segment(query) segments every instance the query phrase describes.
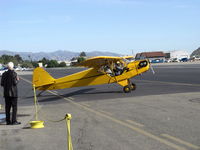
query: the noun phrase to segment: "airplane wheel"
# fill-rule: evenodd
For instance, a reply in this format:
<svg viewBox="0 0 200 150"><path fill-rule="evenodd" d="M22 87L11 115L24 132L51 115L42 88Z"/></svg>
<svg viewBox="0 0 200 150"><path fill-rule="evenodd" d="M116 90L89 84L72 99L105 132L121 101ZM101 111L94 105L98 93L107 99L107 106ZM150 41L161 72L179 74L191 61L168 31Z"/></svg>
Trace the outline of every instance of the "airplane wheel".
<svg viewBox="0 0 200 150"><path fill-rule="evenodd" d="M127 93L131 92L131 88L129 86L125 86L123 89L124 92Z"/></svg>
<svg viewBox="0 0 200 150"><path fill-rule="evenodd" d="M131 90L136 90L136 85L133 83L131 83L130 86Z"/></svg>

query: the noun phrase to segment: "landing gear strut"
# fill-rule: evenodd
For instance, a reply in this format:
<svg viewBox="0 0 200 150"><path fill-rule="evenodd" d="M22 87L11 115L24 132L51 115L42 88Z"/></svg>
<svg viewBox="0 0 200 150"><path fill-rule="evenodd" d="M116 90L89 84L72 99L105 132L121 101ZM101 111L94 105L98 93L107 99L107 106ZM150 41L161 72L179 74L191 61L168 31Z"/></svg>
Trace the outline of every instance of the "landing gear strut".
<svg viewBox="0 0 200 150"><path fill-rule="evenodd" d="M136 88L136 85L129 80L128 79L129 85L125 86L124 85L123 91L126 93L130 93L132 89L133 92Z"/></svg>
<svg viewBox="0 0 200 150"><path fill-rule="evenodd" d="M123 90L125 93L130 93L131 91L131 87L128 85L124 87Z"/></svg>
<svg viewBox="0 0 200 150"><path fill-rule="evenodd" d="M131 90L136 90L136 85L133 83L131 83L130 86Z"/></svg>

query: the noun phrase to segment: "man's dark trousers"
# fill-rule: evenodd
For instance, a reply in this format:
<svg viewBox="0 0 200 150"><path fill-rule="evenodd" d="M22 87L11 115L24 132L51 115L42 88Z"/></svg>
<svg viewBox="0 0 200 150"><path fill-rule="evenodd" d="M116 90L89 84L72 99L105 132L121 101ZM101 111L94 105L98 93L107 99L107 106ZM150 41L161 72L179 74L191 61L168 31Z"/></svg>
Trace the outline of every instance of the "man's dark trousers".
<svg viewBox="0 0 200 150"><path fill-rule="evenodd" d="M13 110L12 111L12 123L16 122L17 107L17 97L5 97L5 105L6 117L6 121L7 123L11 123L10 116L11 106Z"/></svg>

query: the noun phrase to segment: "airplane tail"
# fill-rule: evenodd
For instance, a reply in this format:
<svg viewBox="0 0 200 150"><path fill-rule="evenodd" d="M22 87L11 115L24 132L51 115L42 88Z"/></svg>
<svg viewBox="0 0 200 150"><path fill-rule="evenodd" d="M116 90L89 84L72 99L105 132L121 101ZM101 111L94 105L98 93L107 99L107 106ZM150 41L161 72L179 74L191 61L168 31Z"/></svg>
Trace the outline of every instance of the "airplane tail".
<svg viewBox="0 0 200 150"><path fill-rule="evenodd" d="M35 85L36 88L50 85L54 83L55 79L47 72L42 68L40 67L36 67L38 68L34 69L33 73L32 84Z"/></svg>

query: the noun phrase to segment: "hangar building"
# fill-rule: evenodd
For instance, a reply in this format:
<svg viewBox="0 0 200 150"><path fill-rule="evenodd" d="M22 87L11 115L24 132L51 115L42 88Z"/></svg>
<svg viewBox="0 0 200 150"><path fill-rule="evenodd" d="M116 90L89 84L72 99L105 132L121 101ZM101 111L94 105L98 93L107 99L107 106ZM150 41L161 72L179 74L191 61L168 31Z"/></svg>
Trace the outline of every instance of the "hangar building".
<svg viewBox="0 0 200 150"><path fill-rule="evenodd" d="M147 52L137 53L135 58L136 60L141 59L145 59L145 58L149 59L151 63L161 63L165 61L165 55L166 57L165 53L161 52L163 51L158 51L156 52Z"/></svg>
<svg viewBox="0 0 200 150"><path fill-rule="evenodd" d="M189 60L190 56L189 53L185 51L179 50L176 50L168 52L170 53L170 59L178 59L179 60L183 58L188 58Z"/></svg>

